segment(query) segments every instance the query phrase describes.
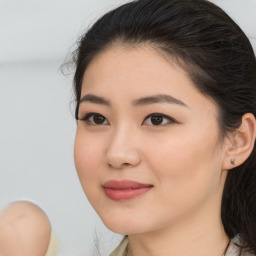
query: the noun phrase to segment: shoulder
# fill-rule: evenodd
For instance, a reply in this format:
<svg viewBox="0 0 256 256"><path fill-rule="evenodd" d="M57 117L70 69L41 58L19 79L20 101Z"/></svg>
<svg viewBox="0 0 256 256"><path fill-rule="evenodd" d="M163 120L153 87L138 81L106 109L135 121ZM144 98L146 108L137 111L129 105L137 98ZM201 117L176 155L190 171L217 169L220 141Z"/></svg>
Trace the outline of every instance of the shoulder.
<svg viewBox="0 0 256 256"><path fill-rule="evenodd" d="M49 243L51 235L51 229L49 221L46 215L39 207L34 204L30 202L24 201L19 201L11 204L5 209L1 212L0 217L0 250L8 252L8 255L15 255L18 251L18 255L23 255L30 256L44 255L46 253Z"/></svg>

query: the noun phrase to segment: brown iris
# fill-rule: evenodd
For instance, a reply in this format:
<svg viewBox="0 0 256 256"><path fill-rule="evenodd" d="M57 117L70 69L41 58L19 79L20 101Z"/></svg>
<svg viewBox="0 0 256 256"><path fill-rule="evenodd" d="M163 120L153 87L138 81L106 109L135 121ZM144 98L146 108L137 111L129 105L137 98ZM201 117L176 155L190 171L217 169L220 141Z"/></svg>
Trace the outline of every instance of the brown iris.
<svg viewBox="0 0 256 256"><path fill-rule="evenodd" d="M162 124L163 120L163 117L161 116L152 116L151 119L152 124L154 125L158 125Z"/></svg>
<svg viewBox="0 0 256 256"><path fill-rule="evenodd" d="M93 117L93 121L97 124L103 124L105 120L105 118L103 116L99 115L94 115Z"/></svg>

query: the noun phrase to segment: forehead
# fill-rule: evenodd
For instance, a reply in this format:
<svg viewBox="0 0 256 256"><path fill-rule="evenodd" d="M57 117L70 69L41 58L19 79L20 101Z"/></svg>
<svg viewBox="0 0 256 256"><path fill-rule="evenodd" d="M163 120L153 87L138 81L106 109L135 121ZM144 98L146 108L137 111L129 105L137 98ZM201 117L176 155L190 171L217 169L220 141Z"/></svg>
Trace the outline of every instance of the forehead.
<svg viewBox="0 0 256 256"><path fill-rule="evenodd" d="M82 90L92 89L98 87L106 88L110 89L109 81L112 84L119 83L119 88L123 90L126 85L131 89L139 85L140 85L137 89L141 88L143 84L147 81L148 87L157 87L167 79L172 77L173 81L182 77L192 84L189 78L186 74L186 72L173 62L169 61L165 58L158 52L151 47L146 46L115 45L95 56L88 66L84 74L82 86Z"/></svg>
<svg viewBox="0 0 256 256"><path fill-rule="evenodd" d="M142 46L114 45L98 55L91 61L85 72L82 85L82 91L81 96L88 94L94 94L105 97L111 100L122 99L131 99L142 97L149 95L164 94L168 94L189 104L193 102L203 105L209 103L214 104L210 99L206 97L197 89L192 81L184 70L172 60L167 58L151 47L146 45Z"/></svg>

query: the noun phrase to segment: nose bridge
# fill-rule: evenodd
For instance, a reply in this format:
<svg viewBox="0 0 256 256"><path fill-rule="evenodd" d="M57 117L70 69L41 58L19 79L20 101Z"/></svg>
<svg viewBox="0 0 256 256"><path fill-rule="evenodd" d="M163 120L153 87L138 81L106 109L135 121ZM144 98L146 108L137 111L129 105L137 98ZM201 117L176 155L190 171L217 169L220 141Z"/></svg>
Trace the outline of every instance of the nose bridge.
<svg viewBox="0 0 256 256"><path fill-rule="evenodd" d="M113 128L111 139L112 144L118 144L124 142L125 142L126 138L127 140L129 136L132 132L131 127L128 123L122 123L118 125L117 124L115 128Z"/></svg>
<svg viewBox="0 0 256 256"><path fill-rule="evenodd" d="M113 128L108 145L106 156L107 156L107 161L109 165L116 168L120 168L125 165L125 166L130 165L130 166L137 165L140 161L140 154L138 146L136 142L136 129L128 124L127 123L123 123Z"/></svg>

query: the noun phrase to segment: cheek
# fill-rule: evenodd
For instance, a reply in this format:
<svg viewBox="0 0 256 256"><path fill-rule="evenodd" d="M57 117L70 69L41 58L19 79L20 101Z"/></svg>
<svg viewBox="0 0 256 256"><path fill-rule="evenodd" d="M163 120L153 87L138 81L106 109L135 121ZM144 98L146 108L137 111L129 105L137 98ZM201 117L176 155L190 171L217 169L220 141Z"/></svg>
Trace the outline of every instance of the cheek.
<svg viewBox="0 0 256 256"><path fill-rule="evenodd" d="M84 190L91 185L95 183L98 179L95 179L99 176L100 170L103 168L100 168L103 160L102 151L102 146L100 142L101 141L96 141L94 140L96 139L91 136L87 136L79 132L79 130L77 131L74 147L74 157L76 169L81 183L84 189Z"/></svg>
<svg viewBox="0 0 256 256"><path fill-rule="evenodd" d="M169 136L170 139L161 140L161 144L156 145L156 143L152 142L151 147L147 147L148 151L147 161L145 161L151 165L147 167L153 171L159 186L161 189L161 193L169 195L174 199L178 199L185 196L189 197L190 192L191 196L197 193L206 194L218 186L219 178L219 172L221 172L221 160L217 143L217 135L211 134L210 139L207 132L203 132L187 136L192 133L191 131L182 133L181 131L173 136Z"/></svg>
<svg viewBox="0 0 256 256"><path fill-rule="evenodd" d="M177 182L181 182L191 178L190 176L194 174L191 171L191 165L195 165L194 158L195 154L188 149L188 145L185 144L184 141L170 140L171 141L166 140L165 142L161 143L161 148L158 150L152 149L148 151L148 159L147 163L151 164L150 168L158 178L159 183L166 183L166 181L171 182L177 185Z"/></svg>

